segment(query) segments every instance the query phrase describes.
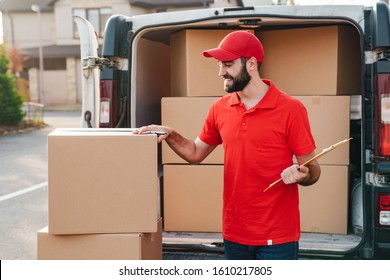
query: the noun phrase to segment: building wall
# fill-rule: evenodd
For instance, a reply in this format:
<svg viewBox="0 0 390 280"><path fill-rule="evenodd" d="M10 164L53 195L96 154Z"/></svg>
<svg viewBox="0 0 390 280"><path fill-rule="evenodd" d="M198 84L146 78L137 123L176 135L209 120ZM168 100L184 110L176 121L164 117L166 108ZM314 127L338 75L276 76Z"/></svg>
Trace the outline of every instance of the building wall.
<svg viewBox="0 0 390 280"><path fill-rule="evenodd" d="M130 6L128 0L59 0L54 3L54 12L41 12L41 26L38 25L38 14L33 11L22 13L3 14L4 37L6 45L16 45L19 49L28 48L34 48L39 46L39 30L42 34L41 41L43 46L51 45L64 46L75 46L79 45L79 40L74 38L73 30L74 26L74 22L72 16L74 8L98 8L107 7L112 9L112 14L135 15L156 12L156 9L147 9L140 7ZM66 69L53 70L48 68L44 70L44 100L46 104L66 104L81 103L81 73L80 58L76 57L64 57L59 59L66 60ZM38 76L39 72L37 68L31 68L28 72L29 78L30 100L34 102L39 101L38 92ZM237 6L237 1L233 0L216 0L210 7L224 7ZM171 7L167 7L165 11L181 10L190 9L191 7L183 8ZM271 1L273 0L255 0L258 2ZM192 7L193 8L203 8L201 7ZM98 40L102 43L102 39Z"/></svg>
<svg viewBox="0 0 390 280"><path fill-rule="evenodd" d="M3 15L3 26L4 40L6 45L9 46L13 44L20 48L18 49L35 47L39 45L39 29L41 29L41 39L43 45L49 45L53 43L56 35L55 31L53 27L54 19L54 14L48 13L41 13L41 25L38 25L38 17L36 13L32 12L30 13L11 13L13 14L5 13Z"/></svg>
<svg viewBox="0 0 390 280"><path fill-rule="evenodd" d="M67 70L48 70L44 72L44 81L45 81L44 85L45 90L44 93L44 97L45 105L64 104L75 104L75 101L69 102L67 92L68 86L66 77L67 77Z"/></svg>
<svg viewBox="0 0 390 280"><path fill-rule="evenodd" d="M56 39L55 43L58 45L72 45L76 43L73 39L73 24L71 0L60 0L55 3L55 7L54 11L55 17L55 26L57 31L56 34Z"/></svg>
<svg viewBox="0 0 390 280"><path fill-rule="evenodd" d="M261 5L272 5L273 3L273 1L271 0L244 0L242 1L244 5L244 6L248 6Z"/></svg>

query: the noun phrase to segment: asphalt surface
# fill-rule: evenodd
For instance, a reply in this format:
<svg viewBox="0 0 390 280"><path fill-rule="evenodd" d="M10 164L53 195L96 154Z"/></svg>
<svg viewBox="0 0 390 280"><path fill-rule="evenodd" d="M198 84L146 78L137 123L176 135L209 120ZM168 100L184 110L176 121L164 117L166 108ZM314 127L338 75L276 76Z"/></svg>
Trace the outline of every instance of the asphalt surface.
<svg viewBox="0 0 390 280"><path fill-rule="evenodd" d="M47 192L47 135L56 128L70 128L79 127L81 112L50 111L44 113L44 121L47 126L43 128L5 135L0 135L0 242L0 260L37 260L37 232L48 225L47 214L48 209ZM162 259L169 260L216 260L225 258L219 253L178 251L164 250Z"/></svg>
<svg viewBox="0 0 390 280"><path fill-rule="evenodd" d="M56 112L45 112L44 117L44 122L48 125L44 128L12 134L4 135L0 135L0 239L0 260L32 260L36 259L36 241L37 231L47 226L47 135L56 128L61 127L68 128L79 127L81 112L66 112L58 111Z"/></svg>

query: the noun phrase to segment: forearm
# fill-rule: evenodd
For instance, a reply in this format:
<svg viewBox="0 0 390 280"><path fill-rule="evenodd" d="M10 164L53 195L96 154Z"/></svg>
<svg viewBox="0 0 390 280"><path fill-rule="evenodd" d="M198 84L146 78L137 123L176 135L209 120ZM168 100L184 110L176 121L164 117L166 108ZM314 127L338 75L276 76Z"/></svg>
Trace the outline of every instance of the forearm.
<svg viewBox="0 0 390 280"><path fill-rule="evenodd" d="M201 161L197 156L196 147L195 142L184 137L175 131L173 129L169 134L169 135L165 140L166 142L175 153L188 162L194 164L198 163Z"/></svg>
<svg viewBox="0 0 390 280"><path fill-rule="evenodd" d="M198 164L212 152L216 146L207 144L198 138L194 141L186 138L181 135L175 131L171 128L166 126L152 125L142 127L133 133L138 134L149 133L153 131L164 132L157 137L158 144L165 140L172 150L181 157L188 162L192 164Z"/></svg>
<svg viewBox="0 0 390 280"><path fill-rule="evenodd" d="M314 163L307 166L309 170L309 171L306 177L305 177L301 180L298 183L303 186L309 186L317 182L320 176L321 172L320 166L316 163Z"/></svg>

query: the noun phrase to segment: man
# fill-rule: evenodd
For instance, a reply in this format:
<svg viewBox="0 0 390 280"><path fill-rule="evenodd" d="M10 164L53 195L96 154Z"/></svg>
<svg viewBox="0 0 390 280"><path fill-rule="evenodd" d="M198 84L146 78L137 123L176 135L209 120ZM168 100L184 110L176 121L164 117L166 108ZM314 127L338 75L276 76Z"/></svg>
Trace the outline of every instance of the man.
<svg viewBox="0 0 390 280"><path fill-rule="evenodd" d="M158 137L159 142L165 140L176 153L191 164L198 164L205 158L221 143L224 147L224 184L223 207L223 232L225 255L227 259L297 259L300 230L298 188L297 184L310 185L316 182L320 175L320 168L315 161L306 167L301 164L314 156L315 143L311 133L306 109L299 101L277 89L271 81L261 79L259 71L264 55L263 45L254 34L246 31L236 31L227 35L217 48L204 51L203 56L214 58L219 61L219 76L223 78L225 90L231 94L221 97L211 106L200 135L193 141L184 137L170 127L152 125L140 128L138 133L146 133L152 131L161 131L167 133ZM265 187L281 177L283 182L264 192ZM293 165L293 154L296 158L299 165Z"/></svg>

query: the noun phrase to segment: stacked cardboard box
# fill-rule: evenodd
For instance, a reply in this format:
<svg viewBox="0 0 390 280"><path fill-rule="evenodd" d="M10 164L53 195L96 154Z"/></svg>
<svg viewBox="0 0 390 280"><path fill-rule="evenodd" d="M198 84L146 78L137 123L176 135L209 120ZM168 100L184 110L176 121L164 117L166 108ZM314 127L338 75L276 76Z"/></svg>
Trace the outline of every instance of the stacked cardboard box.
<svg viewBox="0 0 390 280"><path fill-rule="evenodd" d="M161 114L162 124L173 127L187 138L195 139L201 131L205 117L212 102L226 93L223 88L223 82L218 75L218 65L215 60L202 58L202 50L216 47L225 36L234 30L186 30L174 34L171 38L171 81L172 97L163 98L161 102ZM200 165L189 165L172 151L164 141L162 145L162 161L164 165L164 231L210 232L221 232L222 224L223 158L223 150L222 146L217 147Z"/></svg>
<svg viewBox="0 0 390 280"><path fill-rule="evenodd" d="M172 165L164 165L164 231L171 231L200 232L221 232L222 226L222 206L223 184L223 165L184 165L174 164Z"/></svg>
<svg viewBox="0 0 390 280"><path fill-rule="evenodd" d="M266 61L262 68L262 77L271 79L283 90L299 99L307 108L313 135L316 141L317 147L316 154L329 146L350 136L350 117L351 95L361 95L360 60L360 49L359 36L352 26L326 26L262 32L257 34L262 41L267 54ZM348 225L348 198L349 182L348 178L349 152L349 143L335 150L318 160L322 171L320 179L314 186L300 188L301 230L305 232L317 232L346 234Z"/></svg>
<svg viewBox="0 0 390 280"><path fill-rule="evenodd" d="M203 164L195 166L183 165L184 161L174 154L168 146L164 143L163 148L164 174L164 213L165 231L215 231L218 220L221 216L221 197L217 199L216 194L222 193L223 183L223 151L222 146L215 150ZM347 143L318 160L322 168L322 175L320 180L314 185L310 187L300 187L301 198L302 231L334 233L346 233L347 228L348 196L348 179L349 149ZM316 153L320 152L325 148L339 141L349 137L349 120L350 96L296 96L307 108L312 130L317 146ZM194 138L199 134L207 110L215 99L210 97L201 98L183 97L181 98L163 98L162 103L162 116L163 124L173 127L179 131L185 131L184 135ZM207 203L196 198L196 191L208 199L214 198L214 203L210 201ZM321 207L317 200L332 207ZM204 216L198 213L205 212L209 214ZM177 117L173 114L182 111ZM198 112L199 116L192 116Z"/></svg>
<svg viewBox="0 0 390 280"><path fill-rule="evenodd" d="M222 39L233 30L184 30L171 36L171 86L172 96L179 97L191 97L220 96L225 94L222 80L218 75L218 65L214 59L206 59L201 56L204 50L217 47Z"/></svg>
<svg viewBox="0 0 390 280"><path fill-rule="evenodd" d="M337 142L349 137L350 107L350 95L360 95L360 62L359 37L356 31L346 26L329 26L260 32L255 34L261 39L265 49L265 60L262 67L262 78L271 79L278 87L297 98L306 106L317 147L316 153ZM216 67L202 63L215 63L214 59L202 59L201 50L216 47L222 37L227 33L223 31L213 31L214 36L208 36L204 30L191 30L178 33L172 38L171 65L171 74L172 97L162 99L162 124L173 127L187 137L194 139L199 133L208 110L214 100L225 94L222 89L222 82L218 76ZM174 231L216 231L217 220L221 217L221 200L216 197L223 189L223 150L220 146L199 166L189 166L164 143L162 156L164 165L164 216L165 230ZM300 187L301 231L345 234L347 230L349 143L318 160L322 169L322 176L316 184L310 187ZM194 188L201 193L204 197L196 196ZM196 219L197 213L210 213L203 215ZM179 216L180 211L184 211L187 215ZM205 201L204 196L216 202ZM210 178L214 185L209 187ZM193 183L188 182L190 177Z"/></svg>
<svg viewBox="0 0 390 280"><path fill-rule="evenodd" d="M349 154L349 143L338 148L318 159L321 169L321 176L318 182L312 186L299 188L300 196L301 231L310 232L345 234L347 233L348 214L348 193L349 185L348 176ZM350 96L294 96L304 104L307 109L311 126L313 136L317 144L316 155L324 149L344 139L349 138L350 114Z"/></svg>
<svg viewBox="0 0 390 280"><path fill-rule="evenodd" d="M38 259L162 259L162 229L158 206L157 153L157 143L155 135L133 135L130 130L100 129L57 129L48 135L48 227L38 232Z"/></svg>
<svg viewBox="0 0 390 280"><path fill-rule="evenodd" d="M358 34L354 27L350 26L338 26L315 27L307 27L292 29L259 32L256 34L262 42L265 50L265 56L261 72L261 77L271 79L277 84L279 88L285 91L291 95L321 96L326 95L361 95L360 60L360 39Z"/></svg>
<svg viewBox="0 0 390 280"><path fill-rule="evenodd" d="M160 260L162 257L162 222L160 218L158 221L158 231L154 233L119 233L97 234L82 234L64 235L50 234L47 226L38 232L38 247L37 258L41 260L119 260Z"/></svg>

